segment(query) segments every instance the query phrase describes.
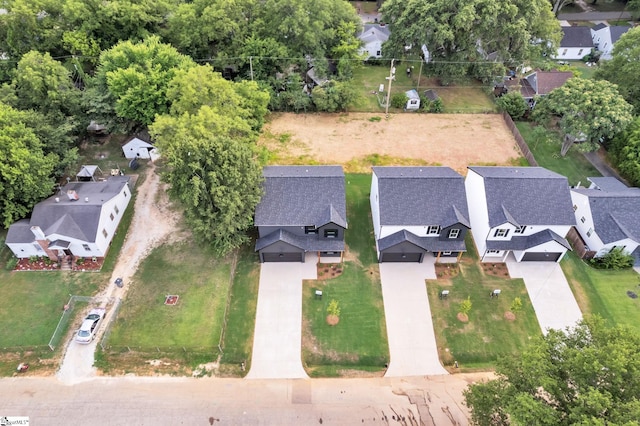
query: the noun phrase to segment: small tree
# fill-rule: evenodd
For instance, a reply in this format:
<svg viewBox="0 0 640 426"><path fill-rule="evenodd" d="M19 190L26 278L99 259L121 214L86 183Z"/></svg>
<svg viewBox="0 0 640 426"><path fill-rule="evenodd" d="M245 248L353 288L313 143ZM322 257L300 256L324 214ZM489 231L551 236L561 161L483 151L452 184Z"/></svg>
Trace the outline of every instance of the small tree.
<svg viewBox="0 0 640 426"><path fill-rule="evenodd" d="M521 93L514 91L515 92L510 92L496 99L496 103L501 111L507 112L514 120L518 120L522 118L525 114L528 109L528 106L526 101L523 97Z"/></svg>
<svg viewBox="0 0 640 426"><path fill-rule="evenodd" d="M332 299L329 304L327 308L327 313L328 315L332 315L336 317L339 317L341 312L338 301L334 299Z"/></svg>
<svg viewBox="0 0 640 426"><path fill-rule="evenodd" d="M472 307L472 303L470 299L470 296L469 296L459 304L459 312L465 315L468 315Z"/></svg>
<svg viewBox="0 0 640 426"><path fill-rule="evenodd" d="M391 96L391 104L390 102L391 107L396 108L404 108L408 100L406 94L402 93L397 93Z"/></svg>
<svg viewBox="0 0 640 426"><path fill-rule="evenodd" d="M510 308L511 312L516 313L522 309L522 302L520 297L515 297L512 303Z"/></svg>
<svg viewBox="0 0 640 426"><path fill-rule="evenodd" d="M624 252L622 247L616 247L603 256L591 259L591 263L594 267L602 269L623 269L632 267L634 263L634 259L633 256Z"/></svg>

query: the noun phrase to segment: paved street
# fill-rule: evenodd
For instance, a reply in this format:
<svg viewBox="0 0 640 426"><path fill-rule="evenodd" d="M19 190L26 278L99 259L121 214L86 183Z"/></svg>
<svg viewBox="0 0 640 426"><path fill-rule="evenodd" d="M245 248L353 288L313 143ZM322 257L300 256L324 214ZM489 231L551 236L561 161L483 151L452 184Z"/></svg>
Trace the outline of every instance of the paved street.
<svg viewBox="0 0 640 426"><path fill-rule="evenodd" d="M559 264L554 262L519 262L507 261L507 265L511 278L523 278L540 326L545 335L549 328L560 329L573 326L582 318L582 314L569 285Z"/></svg>
<svg viewBox="0 0 640 426"><path fill-rule="evenodd" d="M440 363L425 282L427 278L436 279L433 257L427 256L423 264L413 263L380 263L380 271L390 353L390 363L385 376L390 377L420 375L439 375L448 373Z"/></svg>
<svg viewBox="0 0 640 426"><path fill-rule="evenodd" d="M256 320L251 367L247 377L253 379L280 378L306 378L307 375L302 366L301 356L302 298L302 279L317 279L316 263L317 259L317 254L307 254L306 263L280 263L274 262L261 264Z"/></svg>

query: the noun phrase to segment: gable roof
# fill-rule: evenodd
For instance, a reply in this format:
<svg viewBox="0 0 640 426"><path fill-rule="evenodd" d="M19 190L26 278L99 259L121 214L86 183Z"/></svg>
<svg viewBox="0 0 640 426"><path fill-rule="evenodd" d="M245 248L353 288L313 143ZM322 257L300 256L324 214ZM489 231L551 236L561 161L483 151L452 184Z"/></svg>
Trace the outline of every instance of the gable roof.
<svg viewBox="0 0 640 426"><path fill-rule="evenodd" d="M474 166L467 168L483 177L490 228L509 222L516 226L533 225L574 225L575 221L567 178L549 170L539 167L495 167Z"/></svg>
<svg viewBox="0 0 640 426"><path fill-rule="evenodd" d="M601 240L606 244L629 238L640 243L640 197L640 189L627 187L614 178L588 178L598 186L592 189L580 188L575 188L571 191L587 196L595 230Z"/></svg>
<svg viewBox="0 0 640 426"><path fill-rule="evenodd" d="M575 47L580 48L590 48L594 47L593 42L591 35L591 29L588 27L580 26L572 27L560 27L563 33L563 37L560 43L561 48Z"/></svg>
<svg viewBox="0 0 640 426"><path fill-rule="evenodd" d="M631 27L627 26L610 26L610 32L611 42L613 43L617 42L622 35L631 29Z"/></svg>
<svg viewBox="0 0 640 426"><path fill-rule="evenodd" d="M378 250L383 251L404 242L408 242L421 249L432 252L445 251L466 251L466 245L464 240L460 240L450 239L442 240L435 238L418 236L409 231L403 229L399 231L378 240Z"/></svg>
<svg viewBox="0 0 640 426"><path fill-rule="evenodd" d="M266 236L258 239L256 242L255 251L261 250L278 242L283 242L298 249L306 251L344 251L344 241L337 239L320 239L313 236L306 236L296 235L283 229L279 229Z"/></svg>
<svg viewBox="0 0 640 426"><path fill-rule="evenodd" d="M138 138L134 138L129 141L124 145L123 146L123 150L132 150L136 151L141 148L154 148L154 146L153 145Z"/></svg>
<svg viewBox="0 0 640 426"><path fill-rule="evenodd" d="M96 165L82 165L80 170L77 174L76 177L93 177L95 174L99 169L100 168Z"/></svg>
<svg viewBox="0 0 640 426"><path fill-rule="evenodd" d="M256 208L255 219L255 226L322 226L328 223L334 223L344 228L347 228L346 213L346 204L344 174L341 166L266 166L263 170L263 175L265 179L263 184L264 194Z"/></svg>
<svg viewBox="0 0 640 426"><path fill-rule="evenodd" d="M383 42L387 41L390 35L390 29L386 26L382 26L378 24L365 24L362 32L358 36L359 39L363 41L363 43L367 44L371 42L378 41Z"/></svg>
<svg viewBox="0 0 640 426"><path fill-rule="evenodd" d="M46 236L56 234L89 242L94 242L98 231L98 227L103 205L121 192L122 188L129 182L129 177L123 176L114 176L104 181L98 182L71 182L62 188L66 191L75 191L77 198L73 200L65 194L56 194L37 204L34 208L28 224L29 229L33 226L39 226ZM6 243L22 243L35 241L34 235L29 236L24 229L25 221L20 221L10 226L10 230L15 226L15 232L11 232L11 241L8 234Z"/></svg>
<svg viewBox="0 0 640 426"><path fill-rule="evenodd" d="M532 73L521 79L521 92L525 98L533 96L530 94L546 95L556 88L560 87L569 79L573 76L573 73L568 71L566 72L554 70L550 71L537 71Z"/></svg>
<svg viewBox="0 0 640 426"><path fill-rule="evenodd" d="M426 167L371 167L378 180L380 220L380 225L419 226L437 225L446 227L459 223L470 228L469 216L463 177L449 167Z"/></svg>
<svg viewBox="0 0 640 426"><path fill-rule="evenodd" d="M548 229L526 236L514 236L509 240L487 240L486 242L488 250L527 250L539 246L548 242L554 241L568 250L571 250L571 246L567 240L553 231Z"/></svg>
<svg viewBox="0 0 640 426"><path fill-rule="evenodd" d="M598 31L604 28L605 28L609 27L605 24L603 23L599 23L597 24L591 28L594 31Z"/></svg>

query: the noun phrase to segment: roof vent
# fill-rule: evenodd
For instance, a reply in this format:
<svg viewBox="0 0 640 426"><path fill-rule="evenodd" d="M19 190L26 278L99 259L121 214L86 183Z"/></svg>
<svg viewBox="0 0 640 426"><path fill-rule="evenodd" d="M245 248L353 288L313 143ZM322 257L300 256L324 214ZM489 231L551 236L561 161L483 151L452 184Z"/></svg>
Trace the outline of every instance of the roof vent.
<svg viewBox="0 0 640 426"><path fill-rule="evenodd" d="M89 202L89 198L87 197L86 196L84 200L86 201L84 202Z"/></svg>
<svg viewBox="0 0 640 426"><path fill-rule="evenodd" d="M55 197L55 202L58 203L60 202L60 198L59 197Z"/></svg>

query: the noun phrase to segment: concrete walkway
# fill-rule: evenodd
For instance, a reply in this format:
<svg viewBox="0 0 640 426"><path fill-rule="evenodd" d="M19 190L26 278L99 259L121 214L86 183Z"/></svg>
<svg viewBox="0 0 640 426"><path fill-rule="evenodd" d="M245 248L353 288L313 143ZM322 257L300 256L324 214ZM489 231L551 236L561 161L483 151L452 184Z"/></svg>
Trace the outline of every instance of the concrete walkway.
<svg viewBox="0 0 640 426"><path fill-rule="evenodd" d="M390 354L390 362L385 377L449 374L440 363L425 282L427 278L432 279L436 278L433 258L428 256L423 264L411 263L380 263L380 272Z"/></svg>
<svg viewBox="0 0 640 426"><path fill-rule="evenodd" d="M580 309L559 264L554 262L515 262L515 260L507 260L507 267L512 278L523 278L540 326L545 335L549 328L558 329L563 329L574 326L582 317Z"/></svg>
<svg viewBox="0 0 640 426"><path fill-rule="evenodd" d="M317 254L307 254L306 263L263 263L261 267L252 359L250 371L246 377L252 379L272 379L309 378L302 367L301 354L302 312L302 279L317 279L317 271L316 266Z"/></svg>

